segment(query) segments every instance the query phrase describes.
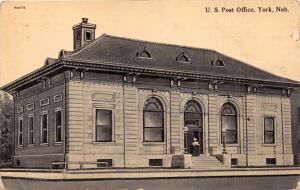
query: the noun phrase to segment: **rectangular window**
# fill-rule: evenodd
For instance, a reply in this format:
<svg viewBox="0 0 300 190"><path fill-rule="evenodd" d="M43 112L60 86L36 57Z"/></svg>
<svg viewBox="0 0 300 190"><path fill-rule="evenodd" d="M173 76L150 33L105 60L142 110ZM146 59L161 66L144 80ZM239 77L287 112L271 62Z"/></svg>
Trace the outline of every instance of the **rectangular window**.
<svg viewBox="0 0 300 190"><path fill-rule="evenodd" d="M85 31L85 39L86 41L90 41L91 39L91 32L87 31Z"/></svg>
<svg viewBox="0 0 300 190"><path fill-rule="evenodd" d="M157 166L155 167L163 166L163 160L161 159L149 159L149 166Z"/></svg>
<svg viewBox="0 0 300 190"><path fill-rule="evenodd" d="M276 165L276 158L266 158L266 165Z"/></svg>
<svg viewBox="0 0 300 190"><path fill-rule="evenodd" d="M265 117L264 120L264 143L267 144L274 144L275 142L275 132L274 117Z"/></svg>
<svg viewBox="0 0 300 190"><path fill-rule="evenodd" d="M44 106L49 104L50 101L49 98L43 98L45 99L40 100L40 106Z"/></svg>
<svg viewBox="0 0 300 190"><path fill-rule="evenodd" d="M164 122L163 117L163 113L159 111L144 111L144 142L163 142L164 138L164 127L163 129Z"/></svg>
<svg viewBox="0 0 300 190"><path fill-rule="evenodd" d="M102 168L111 168L112 166L112 159L97 159L97 163L98 161L97 166L97 167Z"/></svg>
<svg viewBox="0 0 300 190"><path fill-rule="evenodd" d="M55 141L58 142L62 142L62 110L59 110L55 112Z"/></svg>
<svg viewBox="0 0 300 190"><path fill-rule="evenodd" d="M221 139L223 144L224 140L224 136L225 138L225 142L229 144L237 143L237 121L236 116L232 116L227 115L223 116L222 117L222 134Z"/></svg>
<svg viewBox="0 0 300 190"><path fill-rule="evenodd" d="M41 116L41 143L44 144L48 143L48 115L47 113L43 113Z"/></svg>
<svg viewBox="0 0 300 190"><path fill-rule="evenodd" d="M96 141L99 142L111 142L112 140L112 111L110 110L97 109L96 112Z"/></svg>
<svg viewBox="0 0 300 190"><path fill-rule="evenodd" d="M54 98L53 96L54 102L58 102L62 101L62 94L57 94L59 95L55 95Z"/></svg>
<svg viewBox="0 0 300 190"><path fill-rule="evenodd" d="M34 117L35 116L31 115L29 116L28 117L28 145L30 145L34 144Z"/></svg>
<svg viewBox="0 0 300 190"><path fill-rule="evenodd" d="M18 146L23 146L23 118L19 118L18 123Z"/></svg>

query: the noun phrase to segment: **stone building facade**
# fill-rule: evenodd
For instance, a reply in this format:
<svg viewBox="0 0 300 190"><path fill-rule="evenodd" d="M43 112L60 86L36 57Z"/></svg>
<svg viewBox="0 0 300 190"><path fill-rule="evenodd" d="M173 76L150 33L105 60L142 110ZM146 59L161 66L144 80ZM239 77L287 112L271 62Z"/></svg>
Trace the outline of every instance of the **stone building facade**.
<svg viewBox="0 0 300 190"><path fill-rule="evenodd" d="M99 167L103 164L109 167L121 168L140 167L166 167L205 168L239 166L243 167L252 166L294 165L292 146L291 121L291 104L290 95L299 84L298 82L279 77L212 50L157 43L112 36L104 34L95 40L95 25L88 23L87 18L73 28L74 42L74 51L61 50L58 59L47 58L43 67L1 88L15 96L15 147L14 166L48 168L55 162L67 162L68 168L91 167Z"/></svg>

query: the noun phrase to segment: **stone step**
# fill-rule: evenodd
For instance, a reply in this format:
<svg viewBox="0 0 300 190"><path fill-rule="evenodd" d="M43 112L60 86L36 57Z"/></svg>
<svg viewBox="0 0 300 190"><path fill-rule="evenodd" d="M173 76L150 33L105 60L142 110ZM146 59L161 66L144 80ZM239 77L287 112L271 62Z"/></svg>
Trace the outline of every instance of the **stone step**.
<svg viewBox="0 0 300 190"><path fill-rule="evenodd" d="M194 169L214 169L225 168L221 162L215 157L211 156L196 156L192 157L192 164L191 168Z"/></svg>

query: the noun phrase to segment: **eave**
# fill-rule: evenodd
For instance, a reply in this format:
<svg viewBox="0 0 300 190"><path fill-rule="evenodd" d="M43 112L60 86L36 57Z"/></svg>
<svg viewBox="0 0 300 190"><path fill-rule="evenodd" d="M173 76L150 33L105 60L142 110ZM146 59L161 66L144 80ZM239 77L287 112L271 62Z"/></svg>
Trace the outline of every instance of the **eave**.
<svg viewBox="0 0 300 190"><path fill-rule="evenodd" d="M16 89L35 80L39 79L39 78L47 75L63 67L61 60L57 60L57 61L49 65L45 66L42 67L12 82L0 88L0 90L6 91L7 92L11 92Z"/></svg>
<svg viewBox="0 0 300 190"><path fill-rule="evenodd" d="M115 71L127 73L133 73L148 74L165 77L185 77L193 79L213 80L220 81L226 81L230 82L247 84L252 85L261 85L277 87L287 88L300 87L300 82L292 82L274 81L258 79L250 78L242 78L230 76L222 75L215 75L205 73L191 72L187 72L171 70L153 68L149 68L134 66L126 66L119 63L105 62L85 60L82 60L66 58L64 61L66 67L71 67L87 69L92 70L90 69L100 70Z"/></svg>
<svg viewBox="0 0 300 190"><path fill-rule="evenodd" d="M124 73L136 73L148 75L152 75L155 74L156 76L173 78L180 77L185 77L191 79L199 79L213 81L223 81L241 84L250 85L260 85L272 87L287 88L299 88L300 84L299 82L289 82L275 81L265 80L250 78L242 78L230 76L222 75L215 75L205 73L191 72L187 72L171 70L163 69L157 69L134 66L127 66L120 63L116 63L100 61L81 60L66 58L64 58L59 60L54 63L40 68L10 83L0 88L2 91L10 92L23 86L40 78L48 75L60 69L65 68L81 68L85 70L95 70L115 72Z"/></svg>

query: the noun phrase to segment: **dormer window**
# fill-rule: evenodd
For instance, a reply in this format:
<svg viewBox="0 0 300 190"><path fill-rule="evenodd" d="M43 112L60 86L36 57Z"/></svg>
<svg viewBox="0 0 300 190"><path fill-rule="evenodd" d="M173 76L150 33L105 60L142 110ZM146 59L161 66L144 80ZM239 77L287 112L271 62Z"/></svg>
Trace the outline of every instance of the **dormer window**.
<svg viewBox="0 0 300 190"><path fill-rule="evenodd" d="M91 39L91 32L89 31L85 31L85 39L86 41L90 41Z"/></svg>
<svg viewBox="0 0 300 190"><path fill-rule="evenodd" d="M219 58L216 60L212 60L211 63L213 66L218 67L224 67L225 65L223 60Z"/></svg>
<svg viewBox="0 0 300 190"><path fill-rule="evenodd" d="M176 61L182 63L191 63L190 59L185 53L184 51L183 53L182 53L176 57Z"/></svg>
<svg viewBox="0 0 300 190"><path fill-rule="evenodd" d="M137 55L138 58L152 59L152 57L149 51L145 49L147 48L145 46L143 50L138 52Z"/></svg>

